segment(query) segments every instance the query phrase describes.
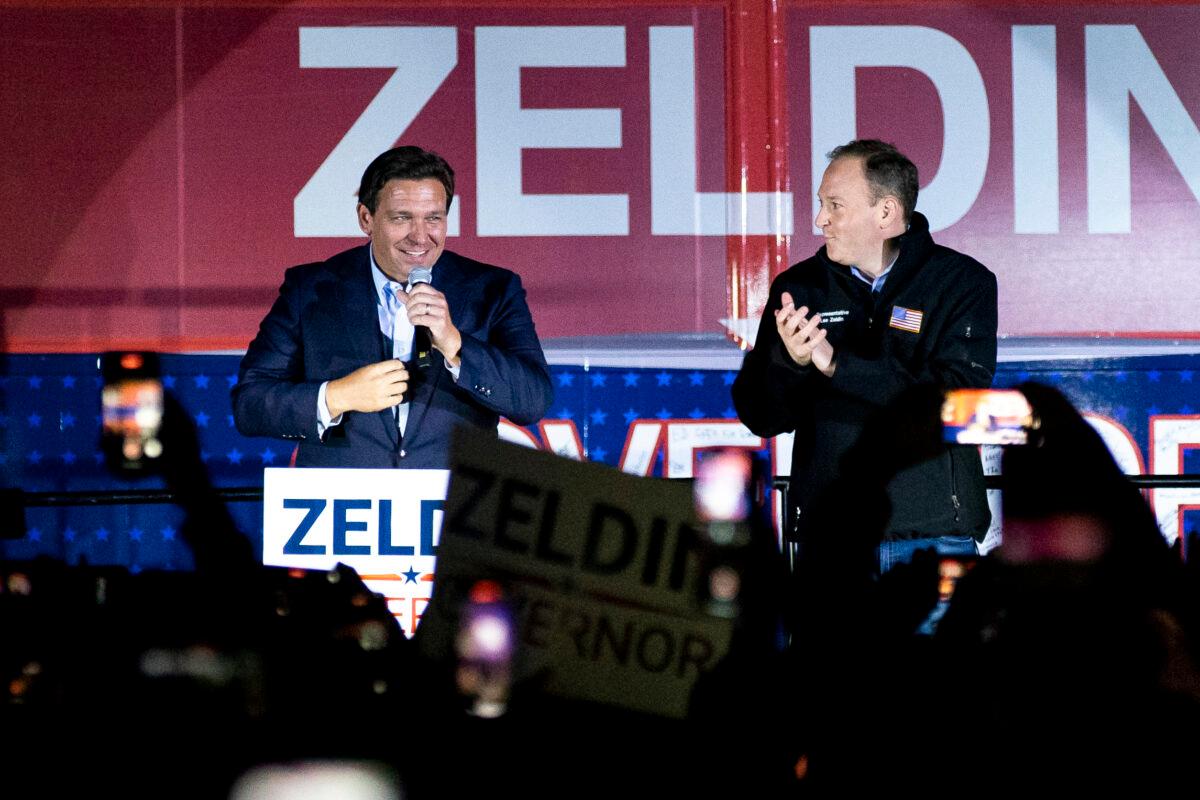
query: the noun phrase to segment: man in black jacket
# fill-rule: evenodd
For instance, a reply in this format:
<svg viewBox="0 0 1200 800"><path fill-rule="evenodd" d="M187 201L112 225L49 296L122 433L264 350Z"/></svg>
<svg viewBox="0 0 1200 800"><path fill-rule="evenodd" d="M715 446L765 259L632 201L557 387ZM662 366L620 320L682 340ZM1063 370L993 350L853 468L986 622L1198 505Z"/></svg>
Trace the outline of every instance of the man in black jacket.
<svg viewBox="0 0 1200 800"><path fill-rule="evenodd" d="M827 243L812 257L793 266L774 280L754 348L746 357L732 391L739 418L760 437L795 431L789 499L799 542L813 535L837 535L837 531L811 531L805 523L804 512L838 474L840 457L856 440L867 418L909 386L928 383L947 389L990 387L995 367L997 311L995 275L974 259L933 243L925 217L914 210L919 186L916 166L892 146L875 140L856 140L833 150L819 190L820 211L815 220ZM974 448L955 446L896 475L888 487L891 512L879 552L881 572L926 546L945 552L974 552L990 521L980 457Z"/></svg>

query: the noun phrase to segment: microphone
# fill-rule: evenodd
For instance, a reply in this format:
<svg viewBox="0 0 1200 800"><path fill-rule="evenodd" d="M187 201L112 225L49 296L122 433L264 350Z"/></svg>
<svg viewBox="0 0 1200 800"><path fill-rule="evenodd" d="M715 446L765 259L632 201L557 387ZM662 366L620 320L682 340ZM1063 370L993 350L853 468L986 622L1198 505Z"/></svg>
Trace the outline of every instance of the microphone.
<svg viewBox="0 0 1200 800"><path fill-rule="evenodd" d="M430 366L432 346L431 334L427 325L415 325L411 365L419 369L426 369ZM432 273L430 269L423 267L415 267L409 273L408 292L419 283L432 284Z"/></svg>

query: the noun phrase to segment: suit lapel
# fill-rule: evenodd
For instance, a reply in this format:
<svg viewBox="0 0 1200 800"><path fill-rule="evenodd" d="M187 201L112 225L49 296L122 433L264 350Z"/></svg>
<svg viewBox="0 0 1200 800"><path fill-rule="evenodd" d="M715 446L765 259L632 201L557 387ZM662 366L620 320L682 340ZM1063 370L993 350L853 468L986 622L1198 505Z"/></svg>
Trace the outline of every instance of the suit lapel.
<svg viewBox="0 0 1200 800"><path fill-rule="evenodd" d="M448 251L444 251L433 269L433 286L446 296L452 320L461 328L460 322L463 318L464 310L460 305L465 295L464 286L465 277L454 254Z"/></svg>
<svg viewBox="0 0 1200 800"><path fill-rule="evenodd" d="M343 269L338 281L338 308L342 326L341 332L348 338L350 346L356 358L363 365L376 363L389 356L383 352L383 340L379 325L376 295L368 252L369 244L362 247L354 259ZM399 447L399 435L394 413L391 409L385 409L375 414L393 444Z"/></svg>
<svg viewBox="0 0 1200 800"><path fill-rule="evenodd" d="M381 339L374 285L370 272L371 268L366 247L363 247L358 257L344 267L338 277L337 294L338 315L342 326L341 332L349 341L354 356L365 364L381 360Z"/></svg>

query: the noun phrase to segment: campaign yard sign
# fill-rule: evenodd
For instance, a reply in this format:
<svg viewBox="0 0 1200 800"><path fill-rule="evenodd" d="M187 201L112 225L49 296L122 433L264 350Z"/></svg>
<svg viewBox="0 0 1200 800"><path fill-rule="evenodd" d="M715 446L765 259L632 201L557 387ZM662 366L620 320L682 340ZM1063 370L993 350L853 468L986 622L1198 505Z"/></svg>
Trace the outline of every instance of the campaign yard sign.
<svg viewBox="0 0 1200 800"><path fill-rule="evenodd" d="M449 474L448 470L269 468L264 470L263 541L264 565L327 570L341 563L354 569L370 589L383 595L407 635L412 636L430 596L442 513Z"/></svg>

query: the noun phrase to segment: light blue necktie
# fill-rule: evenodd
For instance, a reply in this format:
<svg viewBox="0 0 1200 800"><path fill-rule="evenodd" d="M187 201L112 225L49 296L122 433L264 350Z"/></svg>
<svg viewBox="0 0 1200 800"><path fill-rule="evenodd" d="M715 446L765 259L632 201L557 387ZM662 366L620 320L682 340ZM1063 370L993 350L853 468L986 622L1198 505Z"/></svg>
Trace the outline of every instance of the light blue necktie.
<svg viewBox="0 0 1200 800"><path fill-rule="evenodd" d="M403 288L402 284L389 281L385 286L386 307L390 322L390 336L392 340L392 357L406 362L411 355L414 327L409 320L404 306L397 293ZM394 408L400 433L404 433L409 411L410 404L406 402Z"/></svg>

